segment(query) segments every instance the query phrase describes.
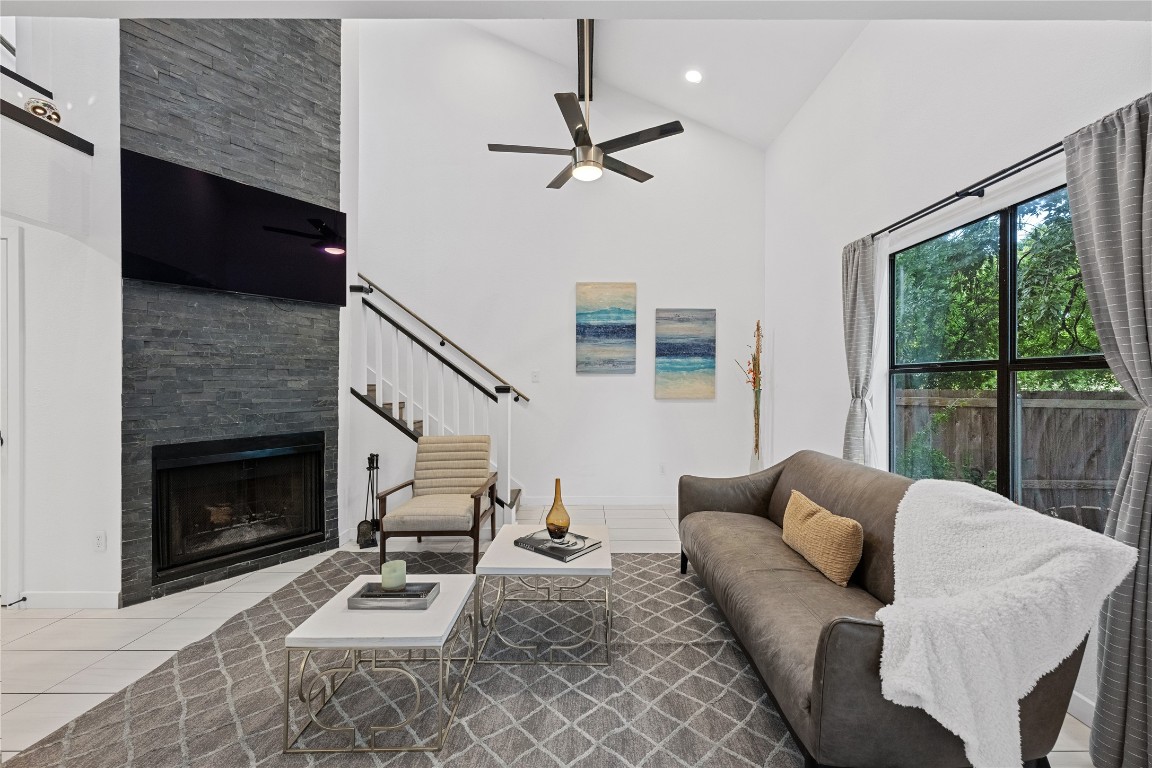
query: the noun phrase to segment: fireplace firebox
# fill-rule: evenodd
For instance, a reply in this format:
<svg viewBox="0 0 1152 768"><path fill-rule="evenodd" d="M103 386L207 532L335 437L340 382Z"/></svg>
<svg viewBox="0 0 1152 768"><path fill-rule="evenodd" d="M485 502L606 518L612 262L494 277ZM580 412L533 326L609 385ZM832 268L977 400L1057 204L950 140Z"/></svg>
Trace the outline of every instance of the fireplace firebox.
<svg viewBox="0 0 1152 768"><path fill-rule="evenodd" d="M153 446L153 584L162 583L322 541L324 500L324 432L314 432Z"/></svg>

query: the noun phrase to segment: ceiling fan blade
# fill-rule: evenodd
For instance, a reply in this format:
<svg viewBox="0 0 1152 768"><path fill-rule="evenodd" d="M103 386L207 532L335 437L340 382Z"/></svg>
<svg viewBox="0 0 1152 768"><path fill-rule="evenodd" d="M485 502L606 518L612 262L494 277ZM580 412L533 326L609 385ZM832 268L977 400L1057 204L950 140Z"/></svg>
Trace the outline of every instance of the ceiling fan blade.
<svg viewBox="0 0 1152 768"><path fill-rule="evenodd" d="M339 237L338 233L326 224L322 219L316 218L309 218L307 221L322 235L327 238L337 238Z"/></svg>
<svg viewBox="0 0 1152 768"><path fill-rule="evenodd" d="M641 183L653 178L653 175L618 160L610 156L604 156L603 167Z"/></svg>
<svg viewBox="0 0 1152 768"><path fill-rule="evenodd" d="M679 120L609 140L597 146L606 154L682 133L684 129Z"/></svg>
<svg viewBox="0 0 1152 768"><path fill-rule="evenodd" d="M567 149L501 144L488 144L489 151L497 152L526 153L557 155L571 155L571 149Z"/></svg>
<svg viewBox="0 0 1152 768"><path fill-rule="evenodd" d="M271 226L264 226L263 229L267 231L300 237L304 237L312 239L316 238L316 232L307 233Z"/></svg>
<svg viewBox="0 0 1152 768"><path fill-rule="evenodd" d="M583 114L580 108L578 99L575 93L555 93L555 98L571 134L574 142L578 146L591 146L592 143L588 133Z"/></svg>
<svg viewBox="0 0 1152 768"><path fill-rule="evenodd" d="M571 178L574 168L574 164L568 164L547 186L547 188L554 189L559 189Z"/></svg>

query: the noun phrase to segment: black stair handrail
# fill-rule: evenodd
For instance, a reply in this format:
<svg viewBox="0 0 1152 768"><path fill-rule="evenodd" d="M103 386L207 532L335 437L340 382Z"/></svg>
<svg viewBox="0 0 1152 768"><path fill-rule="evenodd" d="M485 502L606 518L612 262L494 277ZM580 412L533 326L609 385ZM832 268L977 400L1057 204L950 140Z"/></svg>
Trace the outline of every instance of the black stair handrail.
<svg viewBox="0 0 1152 768"><path fill-rule="evenodd" d="M413 334L406 328L367 299L362 299L362 303L375 313L429 353L435 358L494 402L499 402L496 394L490 391L466 373L431 346ZM395 382L398 388L399 381ZM398 372L394 373L398 377Z"/></svg>
<svg viewBox="0 0 1152 768"><path fill-rule="evenodd" d="M469 360L484 371L501 384L510 387L517 401L529 402L530 398L492 370L437 329L362 273L357 272L357 276L374 291L378 292L441 339L441 345L450 345ZM366 302L370 306L376 309L375 305Z"/></svg>

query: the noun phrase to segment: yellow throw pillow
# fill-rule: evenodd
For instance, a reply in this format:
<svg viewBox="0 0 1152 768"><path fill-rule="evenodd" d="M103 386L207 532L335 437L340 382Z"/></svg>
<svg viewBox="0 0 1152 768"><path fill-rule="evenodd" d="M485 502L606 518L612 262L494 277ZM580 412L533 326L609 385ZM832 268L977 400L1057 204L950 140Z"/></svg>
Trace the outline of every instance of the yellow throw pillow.
<svg viewBox="0 0 1152 768"><path fill-rule="evenodd" d="M863 531L859 522L853 519L833 514L794 489L785 511L783 523L783 541L833 582L842 587L846 586L861 557L863 541Z"/></svg>

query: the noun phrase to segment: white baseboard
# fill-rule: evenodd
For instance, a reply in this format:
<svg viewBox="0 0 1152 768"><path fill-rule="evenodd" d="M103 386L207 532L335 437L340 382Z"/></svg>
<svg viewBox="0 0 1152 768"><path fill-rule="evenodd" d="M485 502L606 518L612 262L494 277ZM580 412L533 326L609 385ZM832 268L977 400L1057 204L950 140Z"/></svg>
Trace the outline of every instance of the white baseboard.
<svg viewBox="0 0 1152 768"><path fill-rule="evenodd" d="M341 546L356 539L356 528L350 528L339 531L339 543Z"/></svg>
<svg viewBox="0 0 1152 768"><path fill-rule="evenodd" d="M677 503L676 497L654 496L625 497L621 496L570 496L566 495L562 498L566 506L603 506L620 507L635 506L639 507L646 506L675 507ZM521 508L531 506L550 506L553 502L553 495L539 497L529 496L522 497L520 504Z"/></svg>
<svg viewBox="0 0 1152 768"><path fill-rule="evenodd" d="M24 591L22 595L28 599L17 606L31 609L117 609L119 605L119 592L75 591Z"/></svg>
<svg viewBox="0 0 1152 768"><path fill-rule="evenodd" d="M1085 696L1078 691L1074 691L1068 707L1068 713L1081 722L1091 727L1095 706L1095 701Z"/></svg>

